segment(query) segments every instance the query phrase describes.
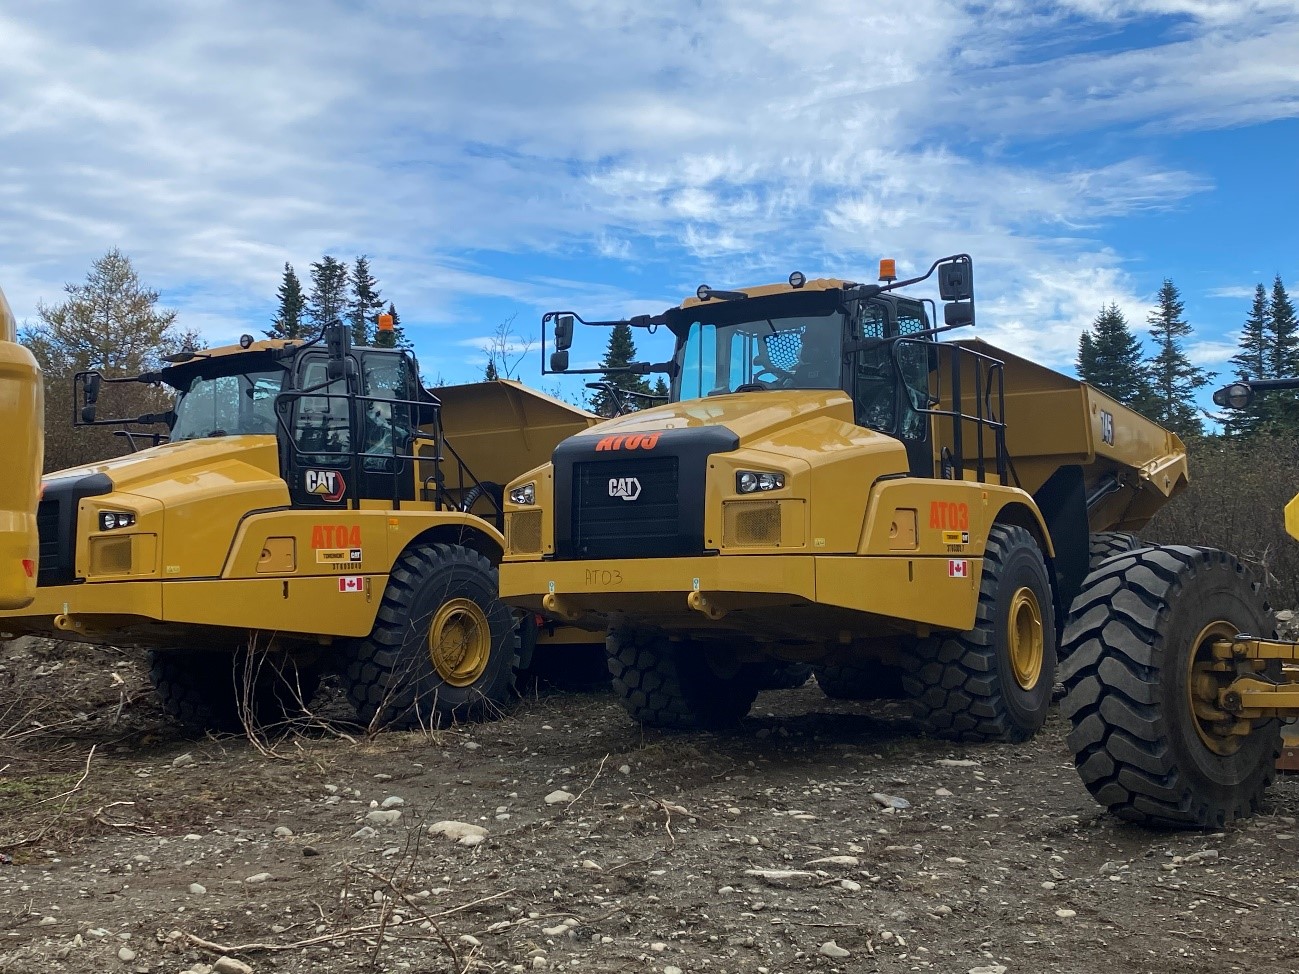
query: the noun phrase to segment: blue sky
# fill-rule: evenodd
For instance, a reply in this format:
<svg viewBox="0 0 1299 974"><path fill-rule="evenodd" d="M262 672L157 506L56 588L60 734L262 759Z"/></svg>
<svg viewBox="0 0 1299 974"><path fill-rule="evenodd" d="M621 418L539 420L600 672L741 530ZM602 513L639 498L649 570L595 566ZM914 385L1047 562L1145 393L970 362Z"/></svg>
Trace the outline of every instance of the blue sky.
<svg viewBox="0 0 1299 974"><path fill-rule="evenodd" d="M1140 327L1164 276L1182 288L1199 365L1222 369L1257 281L1299 283L1299 3L1294 0L1101 0L872 3L868 0L682 2L451 0L277 4L216 0L201 4L0 2L0 282L20 319L29 318L109 247L120 246L187 324L214 344L266 326L284 261L305 273L321 253L369 255L386 297L397 303L427 375L462 381L481 374L484 341L508 317L523 339L536 339L541 311L567 307L593 318L662 310L706 282L721 288L783 279L791 270L869 280L880 256L896 257L904 273L954 251L974 255L982 337L1056 367L1070 368L1080 329L1112 300ZM576 358L598 358L604 336L586 333ZM524 381L541 383L536 346L519 370Z"/></svg>

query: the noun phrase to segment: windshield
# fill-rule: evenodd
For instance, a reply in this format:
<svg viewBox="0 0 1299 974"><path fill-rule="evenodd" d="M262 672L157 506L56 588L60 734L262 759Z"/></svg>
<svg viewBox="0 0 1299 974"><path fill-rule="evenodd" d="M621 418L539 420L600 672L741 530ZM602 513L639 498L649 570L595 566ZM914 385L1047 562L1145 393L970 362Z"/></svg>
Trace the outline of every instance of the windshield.
<svg viewBox="0 0 1299 974"><path fill-rule="evenodd" d="M718 324L702 320L692 322L677 350L678 375L674 380L674 399L681 400L729 393L744 389L826 389L841 388L845 315L837 311L822 315L778 317Z"/></svg>
<svg viewBox="0 0 1299 974"><path fill-rule="evenodd" d="M211 377L196 377L187 389L181 392L175 407L176 418L170 435L173 442L215 436L247 434L272 434L276 433L275 400L280 391L285 372L280 368L266 371Z"/></svg>

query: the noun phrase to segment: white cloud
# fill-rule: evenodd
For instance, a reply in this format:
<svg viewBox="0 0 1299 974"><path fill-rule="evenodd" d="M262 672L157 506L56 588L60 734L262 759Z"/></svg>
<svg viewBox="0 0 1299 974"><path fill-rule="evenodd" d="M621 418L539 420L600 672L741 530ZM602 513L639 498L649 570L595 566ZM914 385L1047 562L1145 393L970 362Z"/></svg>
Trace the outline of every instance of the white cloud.
<svg viewBox="0 0 1299 974"><path fill-rule="evenodd" d="M488 332L498 317L483 302L498 299L501 312L568 306L610 316L663 308L706 279L718 286L784 277L791 269L858 276L883 254L914 268L953 250L973 253L979 270L980 318L989 335L1028 343L1052 365L1071 361L1078 331L1109 300L1140 308L1123 256L1103 244L1105 227L1128 214L1171 206L1211 188L1203 177L1159 157L1028 155L1006 150L1107 126L1203 128L1293 115L1299 108L1299 23L1293 4L1199 0L1078 0L1054 9L1010 0L976 6L919 0L898 17L896 5L820 0L791 11L774 0L729 0L702 18L694 5L582 0L546 4L394 1L320 4L309 18L295 7L238 0L162 8L138 3L59 5L13 0L0 15L6 55L0 66L0 265L14 310L27 315L110 246L121 246L150 280L213 340L261 326L285 259L302 273L322 252L367 253L427 357L445 331ZM1149 46L1079 53L1067 42L1079 16L1103 29L1154 14L1181 14L1188 23ZM644 276L636 291L602 284L580 265L587 256L626 263ZM546 272L510 255L545 254Z"/></svg>
<svg viewBox="0 0 1299 974"><path fill-rule="evenodd" d="M1205 293L1206 296L1212 298L1223 298L1236 300L1247 299L1251 299L1254 295L1255 291L1254 287L1236 286L1225 286L1208 289Z"/></svg>

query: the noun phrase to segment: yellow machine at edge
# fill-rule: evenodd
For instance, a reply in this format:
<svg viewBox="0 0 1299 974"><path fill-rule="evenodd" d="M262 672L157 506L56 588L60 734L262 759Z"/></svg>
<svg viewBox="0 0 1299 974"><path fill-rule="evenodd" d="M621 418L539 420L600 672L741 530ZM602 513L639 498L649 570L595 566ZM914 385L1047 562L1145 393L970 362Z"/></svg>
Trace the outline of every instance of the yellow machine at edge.
<svg viewBox="0 0 1299 974"><path fill-rule="evenodd" d="M2 453L10 469L0 479L0 609L18 609L30 603L35 594L39 549L36 514L43 460L43 388L41 372L33 356L17 342L17 324L4 294L0 291L0 435L5 445Z"/></svg>
<svg viewBox="0 0 1299 974"><path fill-rule="evenodd" d="M602 423L561 443L548 462L514 480L505 494L507 550L500 572L503 599L558 619L608 633L608 656L616 693L629 713L646 724L688 728L729 724L744 716L775 670L792 663L813 664L820 687L837 697L910 696L931 732L958 740L1022 740L1040 728L1052 697L1060 627L1092 564L1138 543L1132 535L1187 479L1185 450L1178 438L1086 385L978 341L937 341L937 336L975 321L971 258L961 255L936 261L926 274L902 282L884 261L879 285L791 275L788 283L726 291L707 288L660 315L590 323L569 312L547 314L542 328L554 323L553 371L567 373L574 323L666 329L675 341L670 361L629 365L633 376L661 372L671 377L671 401ZM901 291L937 275L943 322L936 304Z"/></svg>
<svg viewBox="0 0 1299 974"><path fill-rule="evenodd" d="M539 635L532 616L513 612L498 599L495 569L505 544L500 529L501 485L549 454L555 444L594 421L592 416L507 380L426 391L413 355L400 349L352 346L345 326L335 325L313 340L241 340L238 345L176 354L158 372L123 378L76 375L80 425L166 424L167 434L129 433L153 444L123 457L45 476L38 517L42 556L32 603L0 613L0 631L146 648L164 710L193 727L227 727L249 718L268 724L306 708L324 670L336 667L363 723L396 726L428 725L489 714L508 704L517 672ZM160 411L130 420L98 419L100 396L121 383L151 386Z"/></svg>

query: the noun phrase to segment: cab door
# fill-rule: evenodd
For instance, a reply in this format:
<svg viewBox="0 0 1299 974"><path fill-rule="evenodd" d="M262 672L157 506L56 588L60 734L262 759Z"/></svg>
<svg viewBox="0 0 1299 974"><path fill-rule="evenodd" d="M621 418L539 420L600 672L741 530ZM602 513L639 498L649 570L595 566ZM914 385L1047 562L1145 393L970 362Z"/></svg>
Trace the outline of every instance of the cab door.
<svg viewBox="0 0 1299 974"><path fill-rule="evenodd" d="M905 340L905 336L926 331L929 327L923 306L918 303L891 298L862 301L856 316L857 347L850 360L850 387L857 424L893 436L903 444L907 452L910 471L913 476L932 477L934 469L930 416L925 412L929 407L930 348L925 340Z"/></svg>

